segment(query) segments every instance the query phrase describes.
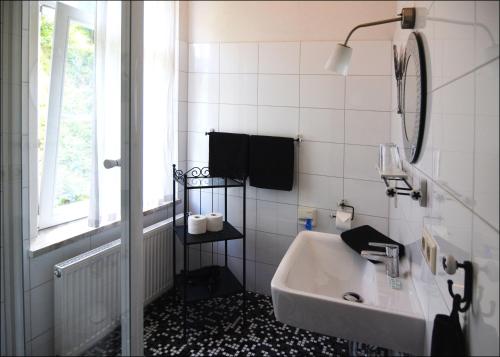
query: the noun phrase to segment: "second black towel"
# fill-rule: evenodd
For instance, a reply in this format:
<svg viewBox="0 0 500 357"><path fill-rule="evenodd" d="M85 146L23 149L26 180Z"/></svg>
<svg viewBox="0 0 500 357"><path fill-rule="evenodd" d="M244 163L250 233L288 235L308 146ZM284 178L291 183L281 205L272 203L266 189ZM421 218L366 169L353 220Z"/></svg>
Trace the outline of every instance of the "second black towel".
<svg viewBox="0 0 500 357"><path fill-rule="evenodd" d="M249 175L250 185L259 188L271 189L291 191L293 187L294 157L294 138L263 136L250 136L249 157Z"/></svg>

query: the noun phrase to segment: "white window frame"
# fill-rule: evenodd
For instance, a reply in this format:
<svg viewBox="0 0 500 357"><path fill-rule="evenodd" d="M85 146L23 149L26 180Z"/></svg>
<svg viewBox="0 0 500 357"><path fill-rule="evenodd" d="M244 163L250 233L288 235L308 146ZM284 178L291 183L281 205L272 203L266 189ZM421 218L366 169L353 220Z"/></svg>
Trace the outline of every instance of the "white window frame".
<svg viewBox="0 0 500 357"><path fill-rule="evenodd" d="M79 202L67 205L62 209L55 209L54 204L54 196L56 180L57 152L59 137L59 131L61 115L61 108L63 97L65 65L66 61L68 35L70 22L75 21L94 29L95 17L77 8L58 2L56 6L51 69L48 112L47 121L43 170L40 188L39 209L39 228L45 228L87 216L88 212L83 213L82 205L87 203ZM41 2L40 5L55 7L55 2Z"/></svg>

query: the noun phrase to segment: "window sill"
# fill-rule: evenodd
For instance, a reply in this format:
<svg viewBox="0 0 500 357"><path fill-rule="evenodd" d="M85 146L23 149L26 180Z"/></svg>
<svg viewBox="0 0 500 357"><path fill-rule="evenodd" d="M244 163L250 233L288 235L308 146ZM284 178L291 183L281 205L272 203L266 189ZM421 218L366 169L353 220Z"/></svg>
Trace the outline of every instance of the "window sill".
<svg viewBox="0 0 500 357"><path fill-rule="evenodd" d="M76 242L80 240L120 226L120 221L116 221L100 227L88 227L87 218L83 218L78 220L40 230L37 237L31 240L30 244L29 255L32 258L36 257L59 248L66 245ZM143 212L144 217L155 213L163 209L169 208L173 203L172 201L165 204L148 210ZM176 204L182 203L180 199L176 200Z"/></svg>

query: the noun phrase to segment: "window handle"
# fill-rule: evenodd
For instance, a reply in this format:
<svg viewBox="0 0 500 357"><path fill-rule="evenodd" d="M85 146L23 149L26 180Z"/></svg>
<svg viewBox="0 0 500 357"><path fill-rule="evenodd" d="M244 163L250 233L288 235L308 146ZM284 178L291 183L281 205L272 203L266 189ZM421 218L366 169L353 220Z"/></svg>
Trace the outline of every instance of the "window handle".
<svg viewBox="0 0 500 357"><path fill-rule="evenodd" d="M121 165L121 159L113 160L108 159L104 160L103 164L106 169L110 169L114 167L120 167Z"/></svg>

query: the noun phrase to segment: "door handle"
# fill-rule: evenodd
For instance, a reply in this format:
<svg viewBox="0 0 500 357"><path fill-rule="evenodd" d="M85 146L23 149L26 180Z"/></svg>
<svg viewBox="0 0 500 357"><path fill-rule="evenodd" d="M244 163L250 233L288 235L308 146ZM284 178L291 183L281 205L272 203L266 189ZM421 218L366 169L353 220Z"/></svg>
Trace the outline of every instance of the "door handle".
<svg viewBox="0 0 500 357"><path fill-rule="evenodd" d="M113 160L108 159L104 160L103 164L106 169L110 169L114 167L120 167L121 165L121 159Z"/></svg>

